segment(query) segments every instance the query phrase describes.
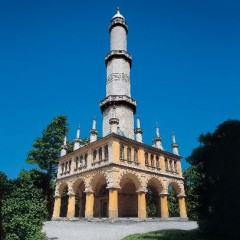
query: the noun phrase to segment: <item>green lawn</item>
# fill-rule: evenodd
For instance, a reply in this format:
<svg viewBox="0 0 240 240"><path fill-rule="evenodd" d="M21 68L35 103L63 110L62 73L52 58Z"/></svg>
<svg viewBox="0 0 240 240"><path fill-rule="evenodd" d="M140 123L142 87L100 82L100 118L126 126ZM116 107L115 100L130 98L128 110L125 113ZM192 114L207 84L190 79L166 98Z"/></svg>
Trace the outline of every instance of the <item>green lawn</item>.
<svg viewBox="0 0 240 240"><path fill-rule="evenodd" d="M190 231L184 230L165 230L161 231L153 232L142 234L137 234L131 235L123 239L124 240L224 240L224 238L223 237L211 236L202 234L199 230L188 230Z"/></svg>

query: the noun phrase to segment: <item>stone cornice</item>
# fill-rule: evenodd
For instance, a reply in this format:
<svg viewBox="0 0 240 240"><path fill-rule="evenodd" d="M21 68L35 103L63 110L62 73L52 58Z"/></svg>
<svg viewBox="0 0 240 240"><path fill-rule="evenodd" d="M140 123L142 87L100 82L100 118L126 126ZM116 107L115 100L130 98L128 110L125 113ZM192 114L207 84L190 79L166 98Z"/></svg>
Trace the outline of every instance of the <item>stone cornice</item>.
<svg viewBox="0 0 240 240"><path fill-rule="evenodd" d="M131 55L126 52L125 50L112 50L105 58L105 63L107 67L107 64L111 59L116 58L123 58L127 61L129 62L131 68L132 64L132 59Z"/></svg>
<svg viewBox="0 0 240 240"><path fill-rule="evenodd" d="M108 107L111 106L121 104L125 104L129 106L133 111L135 114L136 110L136 104L137 106L136 100L135 100L130 97L126 95L110 95L104 99L100 102L100 108L102 112Z"/></svg>
<svg viewBox="0 0 240 240"><path fill-rule="evenodd" d="M121 27L125 28L127 34L128 32L128 28L125 20L121 18L114 18L111 22L109 29L109 33L111 31L113 27L118 26L123 26Z"/></svg>

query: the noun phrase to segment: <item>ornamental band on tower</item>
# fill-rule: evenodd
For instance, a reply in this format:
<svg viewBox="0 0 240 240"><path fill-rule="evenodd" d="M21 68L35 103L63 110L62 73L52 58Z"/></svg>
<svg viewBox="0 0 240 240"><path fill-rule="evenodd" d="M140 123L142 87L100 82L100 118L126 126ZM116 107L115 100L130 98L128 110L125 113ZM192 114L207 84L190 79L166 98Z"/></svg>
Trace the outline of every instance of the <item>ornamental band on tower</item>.
<svg viewBox="0 0 240 240"><path fill-rule="evenodd" d="M58 171L56 183L54 210L52 219L82 217L86 218L101 217L115 218L122 217L137 217L141 219L146 219L146 194L149 188L152 192L156 209L154 217L169 218L168 203L168 189L170 185L176 190L179 206L179 214L181 218L186 218L185 194L178 146L173 133L172 140L173 154L163 149L161 136L157 125L153 146L145 145L142 137L143 131L140 125L140 119L137 117L137 125L134 130L134 115L136 111L136 101L131 98L131 83L130 72L132 59L127 50L127 40L128 28L125 19L118 10L111 20L109 31L110 35L110 51L105 60L107 70L106 91L106 98L99 103L103 116L103 138L97 139L96 119L94 117L92 128L90 132L90 142L83 146L80 136L80 126L78 129L74 144L74 151L67 155L66 138L64 142L59 160Z"/></svg>

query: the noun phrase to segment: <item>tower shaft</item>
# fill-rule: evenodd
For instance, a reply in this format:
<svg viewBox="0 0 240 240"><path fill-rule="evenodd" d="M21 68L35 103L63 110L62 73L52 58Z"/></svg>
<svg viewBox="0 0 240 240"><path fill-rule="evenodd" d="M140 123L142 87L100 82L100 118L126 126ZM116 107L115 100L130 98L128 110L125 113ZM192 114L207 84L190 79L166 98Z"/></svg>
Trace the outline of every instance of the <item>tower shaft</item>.
<svg viewBox="0 0 240 240"><path fill-rule="evenodd" d="M116 116L119 120L119 127L124 136L129 138L134 139L134 123L133 116L136 110L136 101L131 98L130 72L132 60L131 56L127 53L127 38L128 28L125 21L124 17L118 11L116 15L112 18L109 30L110 34L110 50L109 54L105 58L105 62L107 70L106 93L106 98L101 101L100 106L101 110L103 114L103 137L110 133L110 129L109 120L112 118L110 110L114 104L115 108Z"/></svg>

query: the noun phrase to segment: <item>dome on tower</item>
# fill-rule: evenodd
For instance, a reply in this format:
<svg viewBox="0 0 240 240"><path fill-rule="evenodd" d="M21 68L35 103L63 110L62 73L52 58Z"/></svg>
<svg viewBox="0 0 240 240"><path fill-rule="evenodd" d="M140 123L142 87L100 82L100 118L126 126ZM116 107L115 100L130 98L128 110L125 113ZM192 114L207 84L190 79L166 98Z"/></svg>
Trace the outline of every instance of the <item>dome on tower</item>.
<svg viewBox="0 0 240 240"><path fill-rule="evenodd" d="M124 19L123 15L120 13L120 10L118 6L117 11L117 12L112 18L112 19L116 18L120 18Z"/></svg>

